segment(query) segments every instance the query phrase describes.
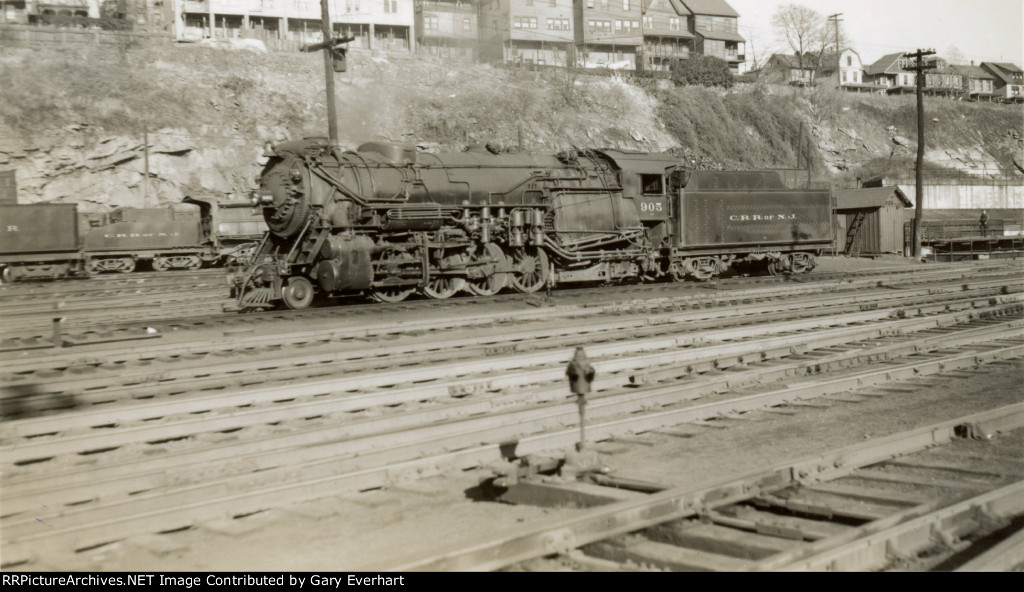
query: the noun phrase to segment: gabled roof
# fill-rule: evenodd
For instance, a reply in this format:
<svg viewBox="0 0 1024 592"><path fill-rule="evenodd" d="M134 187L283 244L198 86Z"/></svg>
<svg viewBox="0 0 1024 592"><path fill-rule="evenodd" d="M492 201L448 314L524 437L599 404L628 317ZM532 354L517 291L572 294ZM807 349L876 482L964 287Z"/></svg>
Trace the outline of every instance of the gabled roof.
<svg viewBox="0 0 1024 592"><path fill-rule="evenodd" d="M663 4L670 6L678 16L689 16L692 14L681 1L683 0L664 0ZM645 13L656 0L643 0L643 10Z"/></svg>
<svg viewBox="0 0 1024 592"><path fill-rule="evenodd" d="M986 79L993 79L994 75L980 66L970 65L953 65L952 67L956 69L961 73L969 78Z"/></svg>
<svg viewBox="0 0 1024 592"><path fill-rule="evenodd" d="M982 62L981 66L986 69L1003 82L1010 84L1018 84L1021 78L1022 70L1018 67L1011 63Z"/></svg>
<svg viewBox="0 0 1024 592"><path fill-rule="evenodd" d="M682 0L683 4L695 15L707 15L718 16L739 17L739 14L724 0Z"/></svg>
<svg viewBox="0 0 1024 592"><path fill-rule="evenodd" d="M836 204L836 210L873 208L883 206L894 193L905 207L912 207L912 203L898 186L884 186L880 187L835 190Z"/></svg>
<svg viewBox="0 0 1024 592"><path fill-rule="evenodd" d="M693 13L683 4L682 0L669 0L672 6L678 15L683 16L689 16Z"/></svg>
<svg viewBox="0 0 1024 592"><path fill-rule="evenodd" d="M985 63L993 66L997 66L1002 69L1008 72L1013 73L1020 73L1024 72L1021 68L1011 63L1003 63L989 62L985 62Z"/></svg>
<svg viewBox="0 0 1024 592"><path fill-rule="evenodd" d="M903 57L903 53L892 53L884 56L864 69L866 75L875 75L885 73L900 73L905 71L898 66L898 60Z"/></svg>

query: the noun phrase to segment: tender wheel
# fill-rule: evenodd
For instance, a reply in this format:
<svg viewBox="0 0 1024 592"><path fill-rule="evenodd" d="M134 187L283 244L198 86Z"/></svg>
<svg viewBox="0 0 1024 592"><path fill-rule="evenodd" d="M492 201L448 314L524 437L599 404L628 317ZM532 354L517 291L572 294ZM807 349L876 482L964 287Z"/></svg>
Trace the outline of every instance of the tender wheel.
<svg viewBox="0 0 1024 592"><path fill-rule="evenodd" d="M493 243L488 243L484 252L478 259L487 263L479 268L484 273L484 277L467 279L467 288L470 293L479 296L489 296L499 293L508 283L508 273L497 273L495 270L507 267L507 259L499 246Z"/></svg>
<svg viewBox="0 0 1024 592"><path fill-rule="evenodd" d="M166 258L162 257L155 257L151 263L153 270L160 272L167 271L171 267L170 263Z"/></svg>
<svg viewBox="0 0 1024 592"><path fill-rule="evenodd" d="M118 260L118 266L117 271L121 273L131 273L135 270L136 266L135 259L129 257Z"/></svg>
<svg viewBox="0 0 1024 592"><path fill-rule="evenodd" d="M282 298L285 305L288 309L298 310L308 308L312 302L314 297L314 289L309 279L301 276L294 276L288 279L282 291Z"/></svg>
<svg viewBox="0 0 1024 592"><path fill-rule="evenodd" d="M512 266L514 270L511 279L512 287L517 291L524 293L532 293L542 289L548 280L549 264L548 257L543 249L535 247L522 247L514 250L512 254Z"/></svg>
<svg viewBox="0 0 1024 592"><path fill-rule="evenodd" d="M185 267L189 270L199 270L202 266L202 261L200 257L194 255L188 257L187 263Z"/></svg>
<svg viewBox="0 0 1024 592"><path fill-rule="evenodd" d="M415 288L407 287L379 287L372 290L370 294L370 298L377 302L386 303L392 303L404 300L415 292Z"/></svg>

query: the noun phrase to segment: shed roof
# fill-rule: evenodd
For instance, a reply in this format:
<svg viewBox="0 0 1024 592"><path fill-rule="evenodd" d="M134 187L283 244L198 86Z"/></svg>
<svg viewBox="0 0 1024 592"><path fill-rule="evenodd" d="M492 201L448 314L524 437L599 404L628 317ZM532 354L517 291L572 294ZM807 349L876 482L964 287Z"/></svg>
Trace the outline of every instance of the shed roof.
<svg viewBox="0 0 1024 592"><path fill-rule="evenodd" d="M708 31L699 27L696 28L696 32L706 38L716 40L732 41L741 42L747 41L737 33L730 32Z"/></svg>
<svg viewBox="0 0 1024 592"><path fill-rule="evenodd" d="M799 56L788 54L778 54L772 54L769 60L769 64L794 69L800 69L800 63ZM812 55L805 55L803 62L803 69L808 70L812 70L816 69L817 59Z"/></svg>
<svg viewBox="0 0 1024 592"><path fill-rule="evenodd" d="M686 6L693 14L700 15L739 17L739 14L724 0L682 0Z"/></svg>
<svg viewBox="0 0 1024 592"><path fill-rule="evenodd" d="M912 203L898 186L879 187L835 190L836 210L860 209L882 207L894 193L905 207L912 207Z"/></svg>

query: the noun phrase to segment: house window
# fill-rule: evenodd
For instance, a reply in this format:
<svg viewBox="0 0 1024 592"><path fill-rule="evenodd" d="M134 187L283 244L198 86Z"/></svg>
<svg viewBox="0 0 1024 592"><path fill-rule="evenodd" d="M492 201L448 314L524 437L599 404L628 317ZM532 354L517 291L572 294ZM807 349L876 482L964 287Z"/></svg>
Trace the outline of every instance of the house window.
<svg viewBox="0 0 1024 592"><path fill-rule="evenodd" d="M594 7L594 0L587 0L587 5L585 6L589 9L593 9Z"/></svg>
<svg viewBox="0 0 1024 592"><path fill-rule="evenodd" d="M434 31L438 30L438 16L424 16L424 30L429 31Z"/></svg>
<svg viewBox="0 0 1024 592"><path fill-rule="evenodd" d="M670 30L680 30L680 19L676 17L669 17L669 26Z"/></svg>
<svg viewBox="0 0 1024 592"><path fill-rule="evenodd" d="M547 20L547 30L569 30L569 19L549 18Z"/></svg>
<svg viewBox="0 0 1024 592"><path fill-rule="evenodd" d="M847 64L848 66L852 66L852 56L847 56Z"/></svg>
<svg viewBox="0 0 1024 592"><path fill-rule="evenodd" d="M463 31L471 31L471 20L468 18L464 18L463 21Z"/></svg>
<svg viewBox="0 0 1024 592"><path fill-rule="evenodd" d="M627 11L627 13L630 9L630 0L623 0L623 11Z"/></svg>
<svg viewBox="0 0 1024 592"><path fill-rule="evenodd" d="M643 17L644 27L647 28L653 28L654 26L653 21L653 17L649 16L645 16Z"/></svg>
<svg viewBox="0 0 1024 592"><path fill-rule="evenodd" d="M843 82L847 82L847 72L844 71L842 74L842 80Z"/></svg>

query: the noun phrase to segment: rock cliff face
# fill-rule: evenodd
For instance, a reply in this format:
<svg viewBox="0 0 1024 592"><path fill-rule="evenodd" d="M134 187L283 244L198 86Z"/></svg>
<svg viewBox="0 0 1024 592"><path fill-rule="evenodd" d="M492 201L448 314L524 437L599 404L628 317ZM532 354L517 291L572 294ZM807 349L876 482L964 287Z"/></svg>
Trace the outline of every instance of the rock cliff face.
<svg viewBox="0 0 1024 592"><path fill-rule="evenodd" d="M115 207L155 207L178 203L185 196L243 200L253 188L265 143L326 133L321 57L312 54L259 52L224 44L216 47L180 46L138 47L105 53L98 48L13 48L0 57L0 101L0 170L15 169L20 202L78 202L82 211L105 211ZM750 88L698 93L701 110L689 100L671 104L671 110L685 110L695 133L685 142L668 133L664 97L672 85L666 81L629 83L618 77L597 77L560 71L537 72L421 60L416 57L352 52L349 71L336 77L340 142L346 150L370 140L414 142L440 150L457 150L470 143L487 142L505 148L549 152L573 146L673 152L696 168L793 166L798 123L828 175L847 175L847 185L865 164L913 159L916 149L912 107L881 97L852 98L761 87L756 90L789 118L759 129L753 116L733 120L726 100L730 94L755 92ZM989 172L1017 158L1021 163L1020 108L932 103L928 107L937 117L935 141L928 139L928 158L934 165ZM745 162L726 146L760 145L758 162Z"/></svg>
<svg viewBox="0 0 1024 592"><path fill-rule="evenodd" d="M241 199L252 188L262 147L240 140L215 146L195 138L186 130L167 128L142 136L107 135L90 130L87 125L66 127L65 134L37 140L31 138L0 143L0 167L16 169L20 202L79 203L82 211L102 211L116 207L157 207L179 202L186 195ZM145 175L147 159L149 176L147 185Z"/></svg>

